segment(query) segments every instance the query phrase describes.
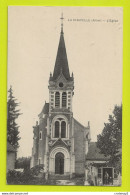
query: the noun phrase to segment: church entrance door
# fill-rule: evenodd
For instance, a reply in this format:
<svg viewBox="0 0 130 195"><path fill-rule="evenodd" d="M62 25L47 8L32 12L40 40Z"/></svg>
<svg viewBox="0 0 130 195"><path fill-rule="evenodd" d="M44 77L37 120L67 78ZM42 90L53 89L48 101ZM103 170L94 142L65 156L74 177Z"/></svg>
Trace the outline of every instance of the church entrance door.
<svg viewBox="0 0 130 195"><path fill-rule="evenodd" d="M64 154L60 152L58 152L55 156L55 174L64 174Z"/></svg>

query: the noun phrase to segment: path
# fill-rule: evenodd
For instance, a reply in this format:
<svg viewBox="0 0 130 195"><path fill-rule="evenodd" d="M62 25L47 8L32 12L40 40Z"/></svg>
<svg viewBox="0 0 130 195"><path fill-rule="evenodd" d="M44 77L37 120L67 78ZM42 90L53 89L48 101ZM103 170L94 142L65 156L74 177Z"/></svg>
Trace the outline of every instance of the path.
<svg viewBox="0 0 130 195"><path fill-rule="evenodd" d="M67 186L69 185L74 186L72 185L76 185L74 181L66 180L56 180L56 185L67 185Z"/></svg>

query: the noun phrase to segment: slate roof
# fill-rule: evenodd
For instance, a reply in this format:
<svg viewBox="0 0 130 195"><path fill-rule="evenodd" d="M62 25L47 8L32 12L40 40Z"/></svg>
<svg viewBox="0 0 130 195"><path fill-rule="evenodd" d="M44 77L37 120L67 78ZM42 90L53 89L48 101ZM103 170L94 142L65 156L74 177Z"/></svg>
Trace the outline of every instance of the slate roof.
<svg viewBox="0 0 130 195"><path fill-rule="evenodd" d="M16 151L12 145L8 142L7 143L7 152L16 152Z"/></svg>
<svg viewBox="0 0 130 195"><path fill-rule="evenodd" d="M42 112L44 113L42 114L48 114L49 110L49 103L47 103L45 102Z"/></svg>
<svg viewBox="0 0 130 195"><path fill-rule="evenodd" d="M53 75L51 79L52 81L53 79L53 81L57 79L61 72L62 72L62 73L66 79L67 80L72 80L72 77L71 79L69 69L67 55L66 50L63 32L61 31L60 39L58 48L56 60L54 70Z"/></svg>
<svg viewBox="0 0 130 195"><path fill-rule="evenodd" d="M104 155L100 153L100 149L98 148L97 147L97 142L90 142L89 145L88 152L86 156L86 160L98 160L96 161L103 160L108 160L109 158L110 157L105 157Z"/></svg>
<svg viewBox="0 0 130 195"><path fill-rule="evenodd" d="M41 112L38 116L40 117L42 114L48 114L49 112L49 103L46 103L46 101Z"/></svg>
<svg viewBox="0 0 130 195"><path fill-rule="evenodd" d="M82 127L84 129L85 128L87 128L78 121L74 118L74 123L76 123Z"/></svg>

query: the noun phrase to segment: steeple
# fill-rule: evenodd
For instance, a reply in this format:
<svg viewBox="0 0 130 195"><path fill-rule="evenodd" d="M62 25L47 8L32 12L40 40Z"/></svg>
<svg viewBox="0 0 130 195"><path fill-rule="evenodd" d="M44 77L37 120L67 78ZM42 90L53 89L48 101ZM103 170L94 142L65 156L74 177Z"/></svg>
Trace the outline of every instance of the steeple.
<svg viewBox="0 0 130 195"><path fill-rule="evenodd" d="M51 80L56 80L57 78L60 74L62 71L62 73L66 79L66 80L70 80L71 79L69 69L67 56L65 44L64 38L63 25L63 13L60 19L61 19L61 28L60 39L58 48L57 55L56 59L55 64L53 75L51 78Z"/></svg>

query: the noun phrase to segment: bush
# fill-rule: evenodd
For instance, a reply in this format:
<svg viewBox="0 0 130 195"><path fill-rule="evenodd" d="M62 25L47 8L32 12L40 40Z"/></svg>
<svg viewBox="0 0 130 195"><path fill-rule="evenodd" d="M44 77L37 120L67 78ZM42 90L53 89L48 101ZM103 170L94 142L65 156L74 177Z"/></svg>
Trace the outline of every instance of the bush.
<svg viewBox="0 0 130 195"><path fill-rule="evenodd" d="M44 169L44 165L42 164L38 165L36 165L36 166L31 168L31 171L34 176L38 176L38 175L41 171L42 173Z"/></svg>
<svg viewBox="0 0 130 195"><path fill-rule="evenodd" d="M18 172L14 170L12 170L8 171L7 176L7 184L21 184L26 185L31 184L29 185L36 184L41 184L41 182L44 183L45 181L44 176L43 174L42 179L40 179L42 178L38 179L35 177L38 176L41 171L43 171L43 165L38 165L30 169L25 169L24 172Z"/></svg>
<svg viewBox="0 0 130 195"><path fill-rule="evenodd" d="M10 184L31 184L29 183L33 180L33 176L31 172L30 171L22 172L18 172L14 170L10 170L9 172L8 170L7 177L7 183Z"/></svg>

